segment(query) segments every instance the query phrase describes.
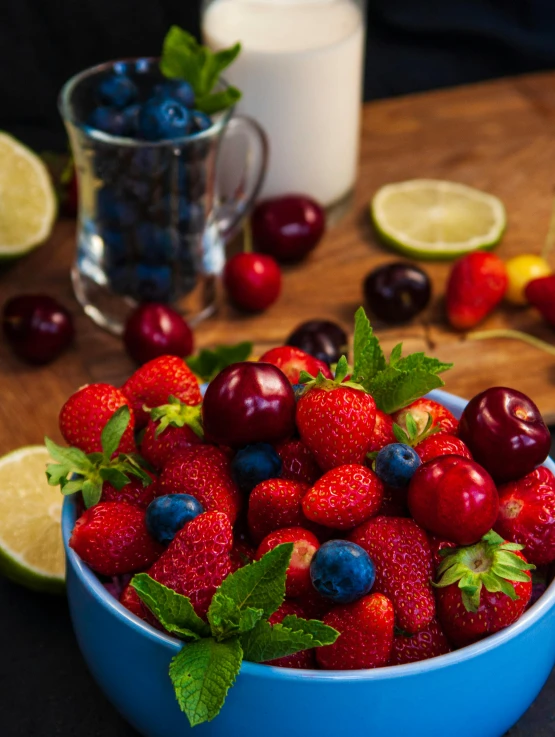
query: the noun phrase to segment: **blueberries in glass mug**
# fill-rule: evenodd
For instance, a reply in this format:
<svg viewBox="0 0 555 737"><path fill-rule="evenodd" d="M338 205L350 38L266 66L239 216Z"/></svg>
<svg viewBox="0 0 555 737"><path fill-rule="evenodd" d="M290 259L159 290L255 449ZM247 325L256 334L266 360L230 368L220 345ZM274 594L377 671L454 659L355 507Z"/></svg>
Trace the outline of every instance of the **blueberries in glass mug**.
<svg viewBox="0 0 555 737"><path fill-rule="evenodd" d="M139 134L141 138L151 141L155 141L180 138L185 136L189 133L191 121L190 112L183 104L174 99L153 97L148 100L141 108L139 116Z"/></svg>
<svg viewBox="0 0 555 737"><path fill-rule="evenodd" d="M163 265L171 263L174 249L172 239L172 230L168 227L164 227L148 222L142 222L136 227L135 235L140 262L150 265ZM173 237L177 240L177 234Z"/></svg>
<svg viewBox="0 0 555 737"><path fill-rule="evenodd" d="M138 96L138 90L133 81L126 76L119 74L114 74L107 77L100 82L97 91L97 95L99 102L103 105L112 106L119 109L122 109L134 102Z"/></svg>
<svg viewBox="0 0 555 737"><path fill-rule="evenodd" d="M130 133L130 121L124 112L111 107L103 106L98 106L92 112L87 120L87 124L93 128L115 136L128 136Z"/></svg>
<svg viewBox="0 0 555 737"><path fill-rule="evenodd" d="M134 205L120 194L113 187L102 187L97 192L97 218L99 222L123 227L130 226L134 223L137 217L137 213Z"/></svg>
<svg viewBox="0 0 555 737"><path fill-rule="evenodd" d="M134 296L141 301L155 301L166 302L171 300L172 294L172 269L168 266L151 266L142 264L138 264L134 271L135 282L134 287Z"/></svg>
<svg viewBox="0 0 555 737"><path fill-rule="evenodd" d="M186 107L190 109L194 108L195 98L192 86L184 80L173 79L156 86L155 90L155 94L159 99L171 98L178 101Z"/></svg>

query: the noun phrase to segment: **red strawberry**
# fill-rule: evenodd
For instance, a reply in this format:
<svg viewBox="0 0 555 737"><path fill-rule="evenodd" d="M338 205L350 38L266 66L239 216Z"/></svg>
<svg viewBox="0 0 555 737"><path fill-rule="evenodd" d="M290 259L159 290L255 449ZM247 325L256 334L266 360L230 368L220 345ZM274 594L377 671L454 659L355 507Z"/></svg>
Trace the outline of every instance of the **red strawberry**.
<svg viewBox="0 0 555 737"><path fill-rule="evenodd" d="M238 487L232 477L229 458L226 454L214 446L206 445L195 445L173 456L163 468L159 478L159 495L185 493L194 496L203 506L206 511L220 511L225 513L233 524L237 518L242 502L242 497Z"/></svg>
<svg viewBox="0 0 555 737"><path fill-rule="evenodd" d="M425 660L448 653L451 649L447 640L437 620L433 619L426 627L415 634L411 635L401 634L395 634L390 658L389 665L398 665Z"/></svg>
<svg viewBox="0 0 555 737"><path fill-rule="evenodd" d="M379 409L376 409L376 415L375 424L368 452L377 452L387 445L393 443L398 442L393 432L393 418Z"/></svg>
<svg viewBox="0 0 555 737"><path fill-rule="evenodd" d="M286 575L286 596L295 597L310 590L312 586L310 575L310 564L314 555L321 545L313 533L300 527L290 527L277 530L266 536L262 541L256 551L256 560L260 559L268 552L283 543L293 543L294 545L289 566Z"/></svg>
<svg viewBox="0 0 555 737"><path fill-rule="evenodd" d="M348 539L364 548L371 557L376 569L376 578L373 591L382 593L391 599L395 610L396 622L401 629L409 633L414 633L427 626L435 615L434 597L430 581L433 573L430 546L425 532L412 519L393 517L378 516L365 522L350 533Z"/></svg>
<svg viewBox="0 0 555 737"><path fill-rule="evenodd" d="M136 616L142 619L145 619L146 608L143 605L135 589L129 584L123 589L123 590L119 598L120 603Z"/></svg>
<svg viewBox="0 0 555 737"><path fill-rule="evenodd" d="M284 479L302 482L312 486L322 473L314 457L301 439L291 439L276 445L275 449L279 456L282 462L281 478Z"/></svg>
<svg viewBox="0 0 555 737"><path fill-rule="evenodd" d="M101 434L104 427L117 409L124 405L129 405L128 399L120 390L108 384L99 383L86 385L71 396L62 407L59 417L59 423L61 434L68 445L76 447L87 453L102 452L101 441ZM130 421L124 433L118 448L118 453L131 453L137 451L133 434L135 422L133 412L130 407Z"/></svg>
<svg viewBox="0 0 555 737"><path fill-rule="evenodd" d="M508 285L508 277L504 262L497 255L480 251L475 251L464 256L453 265L446 288L446 310L449 323L456 329L464 330L472 328L484 319L497 305L502 300Z"/></svg>
<svg viewBox="0 0 555 737"><path fill-rule="evenodd" d="M437 433L427 437L416 445L414 448L423 463L443 455L457 455L472 460L472 456L469 450L462 440L455 436L445 433Z"/></svg>
<svg viewBox="0 0 555 737"><path fill-rule="evenodd" d="M457 544L434 534L428 533L428 539L432 556L433 569L436 570L444 559L440 552L441 551L448 548L456 548Z"/></svg>
<svg viewBox="0 0 555 737"><path fill-rule="evenodd" d="M315 657L323 669L339 670L373 668L386 665L390 657L393 639L394 623L394 612L392 602L380 593L374 593L349 604L336 606L324 617L323 622L339 631L340 635L334 644L317 648Z"/></svg>
<svg viewBox="0 0 555 737"><path fill-rule="evenodd" d="M531 567L517 548L523 547L512 543L507 543L492 530L480 542L468 547L456 548L445 557L438 571L439 579L436 590L437 606L437 615L443 630L450 642L457 648L473 643L514 623L525 610L532 594L532 580L529 571Z"/></svg>
<svg viewBox="0 0 555 737"><path fill-rule="evenodd" d="M362 465L352 464L340 466L324 474L306 494L302 501L303 512L309 520L333 529L346 530L351 529L378 513L383 500L384 485L374 472Z"/></svg>
<svg viewBox="0 0 555 737"><path fill-rule="evenodd" d="M299 482L281 479L270 479L260 483L254 488L249 497L248 508L248 524L250 533L254 542L258 545L263 538L271 532L280 528L296 526L304 527L307 521L302 510L302 499L308 490L308 485Z"/></svg>
<svg viewBox="0 0 555 737"><path fill-rule="evenodd" d="M151 411L141 444L140 448L142 456L155 468L161 469L174 454L193 445L202 443L201 405L191 406L185 404L172 397L169 403L155 408Z"/></svg>
<svg viewBox="0 0 555 737"><path fill-rule="evenodd" d="M300 380L300 375L301 371L305 371L315 378L320 371L327 379L332 379L333 377L328 365L312 356L299 348L288 346L279 346L264 353L259 359L260 362L264 362L272 364L280 368L292 384L298 384Z"/></svg>
<svg viewBox="0 0 555 737"><path fill-rule="evenodd" d="M551 471L544 466L540 466L522 478L499 486L499 514L494 527L495 531L505 539L523 545L525 558L536 566L548 564L555 560L555 478Z"/></svg>
<svg viewBox="0 0 555 737"><path fill-rule="evenodd" d="M149 414L143 409L145 405L151 409L167 404L170 396L175 397L186 405L196 405L201 403L202 399L198 382L196 377L181 358L174 356L161 356L150 361L139 367L125 383L121 390L132 406L135 414L137 430L147 425Z"/></svg>
<svg viewBox="0 0 555 737"><path fill-rule="evenodd" d="M108 482L104 482L102 489L102 502L113 501L123 501L134 505L145 510L157 495L157 484L155 480L150 485L144 485L140 479L131 477L130 482L118 490Z"/></svg>
<svg viewBox="0 0 555 737"><path fill-rule="evenodd" d="M458 421L450 411L438 402L424 397L422 397L403 409L399 410L392 415L393 421L400 426L403 430L407 431L406 417L409 412L416 423L419 433L423 433L426 427L430 415L432 418L432 423L431 428L440 428L435 434L444 433L455 434L458 427Z"/></svg>
<svg viewBox="0 0 555 737"><path fill-rule="evenodd" d="M237 536L234 536L234 541L231 553L232 570L235 571L241 568L255 560L256 549L249 544L246 540L237 539Z"/></svg>
<svg viewBox="0 0 555 737"><path fill-rule="evenodd" d="M96 572L104 575L111 576L142 570L152 564L165 549L149 535L145 522L145 512L134 505L121 501L116 502L101 502L85 511L75 524L70 540L70 547Z"/></svg>
<svg viewBox="0 0 555 737"><path fill-rule="evenodd" d="M308 649L280 658L266 662L266 664L281 667L304 669L312 669L316 668L315 649ZM302 618L306 618L306 614L298 603L285 600L281 605L267 620L272 625L281 623L286 616L295 615Z"/></svg>
<svg viewBox="0 0 555 737"><path fill-rule="evenodd" d="M317 619L322 620L324 615L330 611L335 605L332 601L323 597L312 587L310 590L304 593L299 597L295 599L295 603L300 605L304 612L304 617L311 619Z"/></svg>
<svg viewBox="0 0 555 737"><path fill-rule="evenodd" d="M550 324L555 328L555 275L551 275L531 280L527 285L525 289L525 295L528 302L535 307Z"/></svg>
<svg viewBox="0 0 555 737"><path fill-rule="evenodd" d="M407 495L407 487L395 488L384 483L384 494L381 506L378 514L390 517L409 517L410 515L408 508Z"/></svg>

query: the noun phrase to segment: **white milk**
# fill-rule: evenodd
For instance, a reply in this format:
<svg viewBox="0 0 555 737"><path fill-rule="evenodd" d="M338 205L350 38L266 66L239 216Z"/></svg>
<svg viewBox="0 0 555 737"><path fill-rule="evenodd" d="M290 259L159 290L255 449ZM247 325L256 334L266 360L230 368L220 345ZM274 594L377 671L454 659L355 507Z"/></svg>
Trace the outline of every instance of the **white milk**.
<svg viewBox="0 0 555 737"><path fill-rule="evenodd" d="M363 20L361 11L354 0L215 0L206 10L202 25L205 42L215 51L241 41L243 51L224 75L227 81L240 89L244 95L237 110L260 121L268 135L270 143L270 164L262 195L266 197L294 192L308 194L327 207L350 192L355 180L358 148L363 58Z"/></svg>

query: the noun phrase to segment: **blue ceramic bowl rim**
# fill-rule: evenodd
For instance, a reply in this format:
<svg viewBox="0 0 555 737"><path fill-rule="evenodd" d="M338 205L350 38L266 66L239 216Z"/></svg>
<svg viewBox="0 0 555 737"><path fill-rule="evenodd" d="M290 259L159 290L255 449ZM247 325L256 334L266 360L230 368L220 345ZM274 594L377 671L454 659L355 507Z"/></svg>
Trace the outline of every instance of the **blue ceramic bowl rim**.
<svg viewBox="0 0 555 737"><path fill-rule="evenodd" d="M349 671L304 670L278 667L243 661L241 672L253 676L278 680L301 681L307 679L314 681L327 681L332 680L369 682L394 679L454 666L461 662L470 660L506 643L513 638L525 632L552 609L555 604L555 579L538 600L517 622L501 631L474 644L453 652L415 663ZM138 635L143 636L177 654L183 645L181 641L158 631L134 615L112 596L92 571L68 545L75 518L75 504L72 498L65 497L62 513L62 532L68 567L71 566L81 584L85 587L101 606L122 622L131 627ZM466 404L465 400L447 392L436 390L429 395L437 401L455 401ZM544 464L555 474L555 462L549 457Z"/></svg>

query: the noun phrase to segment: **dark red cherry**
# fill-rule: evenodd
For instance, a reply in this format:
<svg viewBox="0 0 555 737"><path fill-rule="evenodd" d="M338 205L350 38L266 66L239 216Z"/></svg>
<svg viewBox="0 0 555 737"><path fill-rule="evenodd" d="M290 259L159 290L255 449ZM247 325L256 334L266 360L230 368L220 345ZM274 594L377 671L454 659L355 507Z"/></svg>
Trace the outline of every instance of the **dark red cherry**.
<svg viewBox="0 0 555 737"><path fill-rule="evenodd" d="M224 286L230 299L237 307L250 312L257 312L265 310L277 300L281 290L281 273L278 265L272 257L266 255L254 253L241 253L234 256L226 263L223 275Z"/></svg>
<svg viewBox="0 0 555 737"><path fill-rule="evenodd" d="M428 275L421 269L416 266L406 262L392 262L376 268L367 275L363 286L365 299L372 313L377 317L385 322L393 324L405 322L413 318L425 308L429 302L431 295L431 284Z"/></svg>
<svg viewBox="0 0 555 737"><path fill-rule="evenodd" d="M316 247L325 230L325 213L321 206L308 196L295 194L278 197L261 201L255 208L251 218L252 236L256 250L269 254L281 262L295 262L300 260Z"/></svg>
<svg viewBox="0 0 555 737"><path fill-rule="evenodd" d="M262 442L272 443L287 439L294 434L296 401L292 386L283 372L272 364L257 362L239 362L231 365L221 371L208 386L203 400L203 425L207 441L235 448Z"/></svg>
<svg viewBox="0 0 555 737"><path fill-rule="evenodd" d="M3 329L7 340L19 357L33 364L46 364L58 357L71 343L74 337L74 329L71 315L67 309L51 296L34 294L13 297L5 303L3 311Z"/></svg>
<svg viewBox="0 0 555 737"><path fill-rule="evenodd" d="M167 305L160 303L143 303L129 317L126 324L123 337L124 343L128 353L137 363L141 364L163 355L172 355L183 357L189 356L193 352L194 340L192 331L181 315Z"/></svg>
<svg viewBox="0 0 555 737"><path fill-rule="evenodd" d="M316 358L329 364L337 362L342 355L347 355L348 347L348 340L345 331L336 323L326 320L311 320L297 326L286 340L286 345L297 347Z"/></svg>
<svg viewBox="0 0 555 737"><path fill-rule="evenodd" d="M476 461L486 469L496 482L505 482L523 477L546 459L550 448L550 433L537 407L529 397L519 391L505 387L491 387L472 398L464 410L460 420L458 435L468 447Z"/></svg>

